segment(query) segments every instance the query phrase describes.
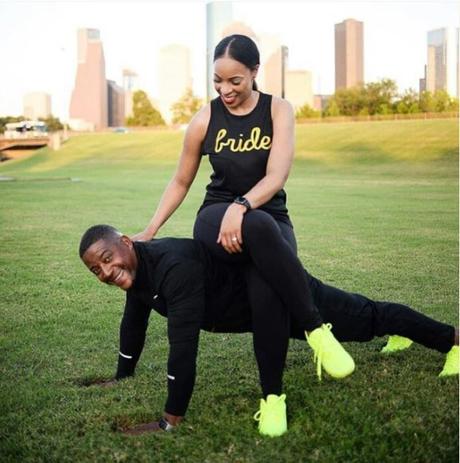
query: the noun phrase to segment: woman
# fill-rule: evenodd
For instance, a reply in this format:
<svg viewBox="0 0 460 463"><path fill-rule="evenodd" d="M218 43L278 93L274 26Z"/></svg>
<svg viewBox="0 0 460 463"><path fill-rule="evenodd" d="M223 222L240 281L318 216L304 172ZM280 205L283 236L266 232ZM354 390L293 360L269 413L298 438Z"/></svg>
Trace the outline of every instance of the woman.
<svg viewBox="0 0 460 463"><path fill-rule="evenodd" d="M286 206L286 195L283 189L292 164L294 149L294 117L291 105L286 101L258 91L255 81L259 66L259 53L255 44L250 38L242 35L233 35L223 39L216 47L214 55L214 85L219 96L199 111L191 122L187 130L177 171L163 194L156 212L145 230L133 238L139 240L151 239L182 202L194 180L202 155L208 155L213 169L205 198L198 214L194 229L194 237L202 242L219 258L232 262L248 262L246 273L252 310L255 352L259 367L263 392L266 399L261 401L259 431L264 434L279 435L286 431L284 395L281 394L283 370L289 336L289 316L294 316L305 330L308 342L315 352L319 377L322 367L332 376L339 378L349 375L354 369L354 362L334 338L329 327L323 324L317 309L313 304L306 275L296 254L296 242ZM276 324L267 319L267 304L271 304L270 291L274 288L283 304Z"/></svg>

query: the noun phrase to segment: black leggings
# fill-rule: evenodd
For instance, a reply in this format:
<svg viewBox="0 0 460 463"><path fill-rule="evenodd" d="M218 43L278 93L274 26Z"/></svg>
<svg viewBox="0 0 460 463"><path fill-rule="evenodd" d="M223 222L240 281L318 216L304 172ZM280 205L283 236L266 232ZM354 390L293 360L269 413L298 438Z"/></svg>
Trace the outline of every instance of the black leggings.
<svg viewBox="0 0 460 463"><path fill-rule="evenodd" d="M398 335L406 337L419 344L446 354L454 344L455 334L455 327L435 320L402 304L390 302L372 300L362 295L341 290L328 285L313 277L309 276L310 280L310 287L315 302L325 322L333 325L332 331L339 342L346 342L350 341L363 342L369 341L376 336L393 335ZM294 326L291 335L298 338L302 335L301 329Z"/></svg>
<svg viewBox="0 0 460 463"><path fill-rule="evenodd" d="M263 395L280 394L282 390L282 378L289 341L290 327L290 316L294 319L297 327L310 331L322 325L322 319L313 301L308 283L309 277L296 255L297 247L293 230L290 225L276 220L265 211L255 210L247 212L244 217L242 226L243 246L243 254L228 254L221 245L216 243L222 219L229 204L222 203L205 207L198 215L194 229L194 238L203 242L215 257L226 262L244 264L248 295L251 309L254 351L259 371Z"/></svg>
<svg viewBox="0 0 460 463"><path fill-rule="evenodd" d="M262 278L274 289L297 324L307 331L312 331L322 325L322 319L313 301L304 269L296 254L296 242L292 227L282 221L277 221L269 214L260 210L250 210L244 216L242 226L243 252L238 254L229 254L217 241L222 219L230 203L218 203L206 207L199 212L194 227L194 238L204 243L214 256L228 263L240 263L253 264L258 270ZM250 300L261 306L257 301L264 299L265 285L259 288L258 277L254 277L248 287ZM247 271L251 274L250 265Z"/></svg>

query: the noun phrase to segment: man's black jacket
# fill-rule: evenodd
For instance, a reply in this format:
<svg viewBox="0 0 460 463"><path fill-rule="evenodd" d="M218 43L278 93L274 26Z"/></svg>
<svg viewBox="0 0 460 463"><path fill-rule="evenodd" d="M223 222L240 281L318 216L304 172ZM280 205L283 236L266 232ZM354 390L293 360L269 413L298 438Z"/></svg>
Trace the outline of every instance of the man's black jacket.
<svg viewBox="0 0 460 463"><path fill-rule="evenodd" d="M174 415L184 415L194 387L196 359L200 329L218 332L240 332L251 331L251 317L245 287L242 267L235 267L213 260L201 243L188 239L163 238L145 242L134 242L134 248L138 262L137 272L133 286L126 292L126 304L120 328L120 350L116 378L120 379L133 374L144 345L146 331L150 314L153 309L168 319L168 336L170 347L168 363L168 396L165 411Z"/></svg>

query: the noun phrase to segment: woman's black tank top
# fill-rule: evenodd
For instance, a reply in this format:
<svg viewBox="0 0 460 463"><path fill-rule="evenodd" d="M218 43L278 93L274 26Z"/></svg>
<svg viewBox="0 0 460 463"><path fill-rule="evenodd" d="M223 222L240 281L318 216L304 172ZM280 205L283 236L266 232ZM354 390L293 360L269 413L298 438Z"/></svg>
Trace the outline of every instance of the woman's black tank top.
<svg viewBox="0 0 460 463"><path fill-rule="evenodd" d="M240 116L231 114L225 106L220 97L211 101L211 116L206 135L201 148L202 155L208 155L213 171L201 209L211 204L222 202L231 202L237 197L245 194L266 175L267 163L271 148L273 132L271 113L271 96L260 92L258 101L255 107L249 114ZM277 220L290 223L286 206L286 194L284 190L280 190L266 203L258 208L269 213Z"/></svg>

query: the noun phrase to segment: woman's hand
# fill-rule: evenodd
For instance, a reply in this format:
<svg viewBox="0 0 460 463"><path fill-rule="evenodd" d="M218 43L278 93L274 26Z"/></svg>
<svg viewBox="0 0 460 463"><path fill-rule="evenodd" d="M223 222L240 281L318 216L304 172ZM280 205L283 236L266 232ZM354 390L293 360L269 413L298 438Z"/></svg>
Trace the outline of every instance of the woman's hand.
<svg viewBox="0 0 460 463"><path fill-rule="evenodd" d="M241 253L242 249L241 245L243 244L242 235L242 223L244 214L246 211L246 207L238 204L232 203L227 209L222 220L217 242L222 245L227 252L231 254L236 253Z"/></svg>
<svg viewBox="0 0 460 463"><path fill-rule="evenodd" d="M134 235L130 237L132 241L147 241L151 240L154 236L152 233L147 230L145 230L141 232Z"/></svg>

